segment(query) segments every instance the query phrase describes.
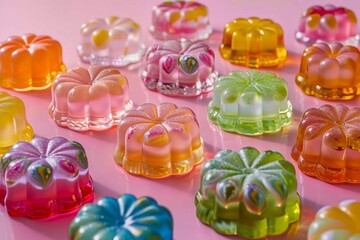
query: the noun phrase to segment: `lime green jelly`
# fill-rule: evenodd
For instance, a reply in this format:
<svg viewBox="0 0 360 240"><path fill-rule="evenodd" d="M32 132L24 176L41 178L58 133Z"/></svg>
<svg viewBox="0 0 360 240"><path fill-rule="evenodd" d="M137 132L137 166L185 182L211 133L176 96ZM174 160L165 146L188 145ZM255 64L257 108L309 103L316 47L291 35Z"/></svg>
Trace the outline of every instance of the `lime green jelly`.
<svg viewBox="0 0 360 240"><path fill-rule="evenodd" d="M300 214L300 200L296 191L297 185L295 170L292 164L284 159L280 153L269 150L260 154L258 150L252 147L244 147L238 152L227 150L221 151L216 154L213 160L208 161L204 166L201 173L201 186L195 198L196 210L197 217L204 223L209 225L219 233L223 234L256 239L265 237L269 235L280 235L287 231L290 224L299 220Z"/></svg>
<svg viewBox="0 0 360 240"><path fill-rule="evenodd" d="M292 106L288 98L287 82L283 79L270 72L260 72L256 70L251 70L246 72L238 71L233 71L226 75L219 77L216 83L213 94L213 98L208 107L208 115L210 120L217 124L226 131L231 131L246 135L260 135L266 133L272 133L280 131L282 127L287 125L291 122Z"/></svg>

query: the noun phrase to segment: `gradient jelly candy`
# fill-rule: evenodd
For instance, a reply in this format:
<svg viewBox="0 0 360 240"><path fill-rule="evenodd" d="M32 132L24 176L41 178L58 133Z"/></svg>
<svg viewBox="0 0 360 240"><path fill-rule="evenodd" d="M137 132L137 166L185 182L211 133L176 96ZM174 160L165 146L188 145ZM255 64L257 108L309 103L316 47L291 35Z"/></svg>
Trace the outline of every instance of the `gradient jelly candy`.
<svg viewBox="0 0 360 240"><path fill-rule="evenodd" d="M142 43L141 33L141 29L139 25L131 19L127 18L120 18L115 16L104 18L97 18L84 23L81 27L80 35L81 40L77 48L81 60L86 63L91 63L91 65L116 66L123 66L140 61L144 53L144 47Z"/></svg>
<svg viewBox="0 0 360 240"><path fill-rule="evenodd" d="M62 48L59 42L48 36L30 34L26 34L21 36L12 36L0 43L0 87L9 88L19 91L38 90L44 89L49 87L57 74L66 70L62 60Z"/></svg>
<svg viewBox="0 0 360 240"><path fill-rule="evenodd" d="M360 52L358 48L351 46L344 46L340 43L315 43L315 44L305 49L302 55L300 69L296 77L296 83L302 90L305 94L314 96L328 100L346 100L351 99L360 94L360 75L358 74L360 70Z"/></svg>
<svg viewBox="0 0 360 240"><path fill-rule="evenodd" d="M130 194L124 194L117 198L105 197L100 199L94 204L88 204L83 206L75 218L71 223L69 229L70 240L86 240L91 239L114 240L119 240L154 239L171 240L173 236L173 220L170 211L164 207L159 205L155 200L149 197L145 197L137 198Z"/></svg>
<svg viewBox="0 0 360 240"><path fill-rule="evenodd" d="M200 3L192 1L168 1L153 7L152 14L152 24L150 27L150 31L155 38L163 40L176 40L184 38L190 40L200 40L208 38L212 32L212 28L209 23L208 12L207 7Z"/></svg>
<svg viewBox="0 0 360 240"><path fill-rule="evenodd" d="M93 188L92 181L89 175L88 167L88 163L85 151L80 143L73 141L69 141L61 137L55 137L51 139L36 137L29 142L17 142L2 158L0 164L0 203L4 205L10 216L25 216L36 219L52 217L58 214L68 213L76 210L85 202L93 199Z"/></svg>
<svg viewBox="0 0 360 240"><path fill-rule="evenodd" d="M338 206L326 206L320 209L317 213L314 221L310 225L308 232L308 240L337 239L344 239L353 240L359 239L360 235L359 227L360 219L360 202L353 200L342 201Z"/></svg>
<svg viewBox="0 0 360 240"><path fill-rule="evenodd" d="M128 80L123 76L119 70L113 68L99 67L89 67L88 69L84 68L78 68L72 69L65 73L58 75L52 87L52 100L49 106L49 114L58 125L68 127L71 129L79 131L90 130L105 130L117 124L125 111L131 109L133 104L128 95Z"/></svg>
<svg viewBox="0 0 360 240"><path fill-rule="evenodd" d="M217 81L213 93L212 101L208 104L208 116L210 120L217 124L223 129L227 131L231 131L247 135L259 135L265 133L270 133L277 132L290 123L292 114L292 106L288 98L287 84L285 80L276 76L275 74L268 72L262 73L256 70L245 71L247 72L238 71L234 71L222 76Z"/></svg>
<svg viewBox="0 0 360 240"><path fill-rule="evenodd" d="M0 157L9 150L11 146L19 141L29 141L33 138L34 134L33 130L31 126L27 121L24 103L19 98L12 96L5 92L0 92Z"/></svg>
<svg viewBox="0 0 360 240"><path fill-rule="evenodd" d="M281 26L269 19L261 19L254 17L246 19L239 18L227 24L224 29L222 43L219 48L221 56L232 63L256 68L262 67L281 66L285 62L287 53L284 43L284 34Z"/></svg>
<svg viewBox="0 0 360 240"><path fill-rule="evenodd" d="M342 42L348 44L354 45L358 45L359 41L359 36L357 33L357 20L356 16L353 11L344 7L337 7L333 5L328 4L323 6L316 5L311 7L304 12L302 18L301 16L299 27L296 33L296 39L301 43L308 45L312 44L319 41L322 42Z"/></svg>
<svg viewBox="0 0 360 240"><path fill-rule="evenodd" d="M285 159L279 152L269 150L261 153L256 149L252 147L244 147L238 152L230 150L224 150L217 153L212 160L206 162L201 173L201 185L195 199L197 217L204 223L210 226L219 233L227 235L238 235L239 237L254 238L263 238L269 235L279 235L285 232L290 224L299 220L300 214L300 200L296 191L297 187L297 183L294 166Z"/></svg>
<svg viewBox="0 0 360 240"><path fill-rule="evenodd" d="M196 96L211 91L213 88L217 77L217 73L215 70L215 55L214 53L207 44L200 42L193 43L189 41L171 41L173 40L165 42L164 44L156 44L148 49L146 56L146 65L142 77L145 86L151 90L155 90L166 95L185 96Z"/></svg>
<svg viewBox="0 0 360 240"><path fill-rule="evenodd" d="M324 105L319 108L312 108L307 110L302 116L298 129L298 133L296 143L292 151L292 158L297 161L300 170L307 175L314 176L324 181L332 183L348 182L351 183L360 183L360 164L359 160L360 156L360 108L350 108L342 104L335 105L337 106L328 105Z"/></svg>
<svg viewBox="0 0 360 240"><path fill-rule="evenodd" d="M121 120L118 126L118 139L114 155L115 161L124 168L127 172L151 178L160 178L172 175L178 175L188 173L197 164L203 161L204 155L203 143L200 134L199 124L193 111L185 107L178 108L175 104L169 103L164 103L157 105L149 103L140 106L136 109L127 111Z"/></svg>

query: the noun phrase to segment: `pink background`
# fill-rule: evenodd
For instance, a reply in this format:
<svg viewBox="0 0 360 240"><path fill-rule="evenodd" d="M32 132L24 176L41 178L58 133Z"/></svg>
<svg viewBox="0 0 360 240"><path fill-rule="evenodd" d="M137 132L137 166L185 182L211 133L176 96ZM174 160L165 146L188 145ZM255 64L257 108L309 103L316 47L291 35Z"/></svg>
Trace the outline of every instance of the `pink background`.
<svg viewBox="0 0 360 240"><path fill-rule="evenodd" d="M293 123L278 134L255 137L248 137L222 131L207 119L206 107L212 94L198 98L170 98L147 90L139 79L144 62L122 70L130 82L130 95L137 105L147 102L158 103L167 101L192 108L198 117L208 160L218 151L224 149L238 150L241 146L255 146L261 151L272 149L281 152L290 162L294 163L290 156L291 149L295 142L298 123L302 113L310 107L318 107L328 102L304 95L295 85L294 78L299 67L300 55L304 48L295 42L294 35L301 13L314 3L314 1L282 0L228 0L224 1L212 0L205 3L209 7L210 20L216 32L207 43L216 51L216 67L221 75L233 70L246 68L232 65L220 58L217 50L222 38L222 31L225 24L236 18L254 16L271 18L282 25L285 33L285 40L289 55L285 66L280 69L273 68L269 69L288 81L289 89L289 98L293 105ZM47 137L62 136L82 143L87 152L95 189L95 199L106 196L116 197L123 193L131 193L137 196L152 196L161 204L169 208L174 218L174 238L178 240L183 239L227 239L200 222L195 215L194 197L199 187L199 176L201 165L189 174L181 177L172 177L160 180L153 180L129 175L116 166L112 156L116 141L116 127L104 132L86 132L80 133L59 127L50 119L47 110L51 95L50 90L23 93L19 93L6 89L6 91L23 99L26 106L27 116L37 135ZM143 36L146 47L156 42L147 31L151 21L151 6L162 1L120 0L103 0L99 1L75 0L52 1L46 0L23 1L17 0L0 0L0 40L4 40L9 36L31 32L37 34L47 34L60 41L63 47L63 59L68 69L81 65L75 49L79 39L79 31L81 24L95 17L106 17L112 15L132 18L142 26ZM360 199L360 189L357 185L342 184L332 185L304 175L297 170L298 192L302 201L301 223L294 239L305 239L308 227L318 209L327 204L336 204L345 199ZM6 240L11 239L66 239L68 225L75 215L45 221L35 221L24 218L10 218L4 207L0 205L0 239ZM352 0L342 0L341 4L353 10L360 17L360 2ZM358 105L360 98L345 102L349 106ZM318 4L332 3L336 4L340 1L331 0L327 1L317 1ZM289 236L285 235L276 239L283 239Z"/></svg>

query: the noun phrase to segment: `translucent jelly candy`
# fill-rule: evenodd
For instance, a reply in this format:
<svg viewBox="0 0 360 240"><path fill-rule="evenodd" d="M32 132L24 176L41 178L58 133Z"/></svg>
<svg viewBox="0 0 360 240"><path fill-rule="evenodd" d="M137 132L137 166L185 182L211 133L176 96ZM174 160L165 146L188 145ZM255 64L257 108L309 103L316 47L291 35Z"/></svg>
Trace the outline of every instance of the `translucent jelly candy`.
<svg viewBox="0 0 360 240"><path fill-rule="evenodd" d="M311 7L305 12L301 18L299 27L296 33L296 39L301 43L308 45L310 45L318 41L331 42L341 42L352 45L358 45L359 41L359 36L357 33L357 20L356 16L352 10L342 7L337 7L333 5L329 5L321 6L316 5Z"/></svg>
<svg viewBox="0 0 360 240"><path fill-rule="evenodd" d="M83 203L92 199L93 195L93 190L92 181L89 175L87 157L84 149L81 144L73 141L69 141L61 137L57 137L50 139L36 137L30 142L19 142L12 147L9 152L2 157L0 164L0 203L4 205L10 216L26 216L30 218L47 218L59 214L71 212L78 209Z"/></svg>
<svg viewBox="0 0 360 240"><path fill-rule="evenodd" d="M77 48L79 56L83 62L93 65L114 66L123 66L140 61L144 53L144 46L141 39L141 30L139 25L131 19L125 18L121 18L114 16L104 18L96 18L82 25L80 33L81 40Z"/></svg>
<svg viewBox="0 0 360 240"><path fill-rule="evenodd" d="M282 127L287 125L291 122L292 106L288 99L287 82L283 79L278 77L274 74L269 72L262 73L255 70L245 72L235 71L220 77L216 82L213 94L213 98L208 107L208 115L209 119L220 126L223 130L237 132L246 135L257 135L265 133L271 133L280 131Z"/></svg>
<svg viewBox="0 0 360 240"><path fill-rule="evenodd" d="M214 159L206 162L201 173L201 186L195 198L196 208L196 215L202 222L209 225L219 233L229 235L238 235L239 237L256 238L263 238L269 235L279 235L285 232L288 228L289 224L298 221L300 214L300 200L296 191L297 187L297 182L293 165L284 159L280 153L268 150L260 154L254 147L246 147L237 152L230 150L219 151L214 157Z"/></svg>
<svg viewBox="0 0 360 240"><path fill-rule="evenodd" d="M58 75L52 87L52 100L49 106L49 114L59 126L66 126L71 129L79 131L90 130L105 130L117 124L125 111L131 109L133 104L128 95L128 80L123 76L119 70L113 68L99 67L89 67L88 69L82 68L78 68L72 69L65 73Z"/></svg>
<svg viewBox="0 0 360 240"><path fill-rule="evenodd" d="M339 43L317 43L305 49L302 55L300 69L296 77L296 84L302 89L305 94L314 96L328 100L346 100L351 99L360 94L360 75L358 74L360 71L360 52L356 47L350 46L344 46Z"/></svg>
<svg viewBox="0 0 360 240"><path fill-rule="evenodd" d="M316 215L314 220L311 224L308 231L308 240L336 239L351 240L355 240L360 238L360 201L348 200L340 203L339 206L326 206L319 210Z"/></svg>
<svg viewBox="0 0 360 240"><path fill-rule="evenodd" d="M75 218L71 223L69 229L70 240L86 240L91 239L114 240L121 240L154 239L171 240L173 233L173 220L170 212L164 207L159 205L154 199L147 197L136 198L130 194L125 194L117 198L105 197L100 199L94 204L88 204L83 206Z"/></svg>
<svg viewBox="0 0 360 240"><path fill-rule="evenodd" d="M0 92L0 157L9 150L11 146L19 141L29 141L33 138L34 134L33 130L31 126L27 121L26 116L24 103L19 98L12 96L5 92Z"/></svg>
<svg viewBox="0 0 360 240"><path fill-rule="evenodd" d="M284 46L284 39L282 27L278 24L269 19L261 19L254 17L248 19L240 18L228 23L225 27L222 43L219 48L221 56L232 63L249 67L259 68L260 67L268 67L281 65L285 62L287 53L286 49Z"/></svg>
<svg viewBox="0 0 360 240"><path fill-rule="evenodd" d="M156 90L163 94L174 95L195 96L205 92L209 92L213 89L217 75L214 64L215 64L215 54L209 47L207 44L199 42L194 43L187 41L168 41L161 45L157 44L149 48L147 52L145 71L142 76L143 81L147 88L151 90Z"/></svg>
<svg viewBox="0 0 360 240"><path fill-rule="evenodd" d="M183 38L190 40L200 40L208 38L212 32L212 29L209 23L207 7L200 3L192 1L187 2L185 1L166 1L159 5L153 7L152 16L152 26L150 27L150 31L155 38L163 40L177 40Z"/></svg>
<svg viewBox="0 0 360 240"><path fill-rule="evenodd" d="M203 142L200 136L199 124L193 111L188 108L183 107L179 108L175 105L171 103L163 103L157 106L153 104L149 103L140 106L136 109L127 111L120 121L118 128L118 140L114 155L115 161L127 171L133 174L145 176L151 178L160 178L172 175L184 174L192 170L195 164L200 163L204 158Z"/></svg>
<svg viewBox="0 0 360 240"><path fill-rule="evenodd" d="M349 108L344 105L340 104L335 106L325 105L318 108L312 108L306 111L303 115L299 125L296 143L292 151L292 158L298 162L299 169L304 173L311 176L315 176L320 179L327 182L334 183L346 182L353 183L360 183L360 125L360 108Z"/></svg>
<svg viewBox="0 0 360 240"><path fill-rule="evenodd" d="M66 70L65 66L62 61L62 48L59 42L48 36L37 36L33 34L27 34L20 36L12 36L0 43L0 87L9 88L19 91L38 90L44 89L49 87L57 74Z"/></svg>

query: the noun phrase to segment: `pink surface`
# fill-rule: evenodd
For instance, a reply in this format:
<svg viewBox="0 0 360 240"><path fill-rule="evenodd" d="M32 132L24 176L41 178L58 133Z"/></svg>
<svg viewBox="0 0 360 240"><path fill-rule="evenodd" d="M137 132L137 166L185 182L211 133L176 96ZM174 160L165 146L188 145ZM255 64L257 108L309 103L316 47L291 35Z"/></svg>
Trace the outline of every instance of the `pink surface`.
<svg viewBox="0 0 360 240"><path fill-rule="evenodd" d="M310 107L317 107L329 103L303 94L295 84L295 76L299 68L300 57L303 47L296 43L294 36L302 12L312 5L313 1L308 0L304 1L262 0L247 1L243 0L226 0L222 6L219 1L203 1L209 7L210 21L215 29L215 33L208 42L216 54L216 67L220 74L239 69L243 70L247 68L235 66L221 59L217 49L220 44L224 25L236 18L253 16L268 17L281 24L285 33L285 44L289 52L288 60L282 69L273 68L269 69L288 81L289 87L289 97L294 109L294 116L292 124L284 129L281 133L256 137L248 137L222 131L208 120L206 110L212 94L204 95L198 98L172 98L147 90L141 81L140 76L145 61L121 71L128 78L130 86L129 94L137 105L147 102L157 103L169 101L175 103L180 107L184 106L192 108L198 117L208 160L218 151L224 149L238 150L242 146L253 146L262 151L269 149L278 150L298 168L290 156L291 149L295 142L298 124L301 114ZM131 193L137 196L151 196L161 204L169 208L174 218L174 238L178 240L183 239L227 239L201 223L195 216L194 196L199 187L201 165L196 167L193 172L181 177L172 177L160 180L153 180L127 174L117 166L112 157L116 142L116 128L103 132L75 132L65 128L58 127L49 116L47 110L51 97L50 90L22 93L4 90L21 98L25 102L28 119L37 135L50 138L58 135L81 143L88 153L90 172L94 181L95 199L105 196L115 197L123 193ZM83 0L79 1L66 0L57 2L45 0L28 1L12 0L0 0L0 39L3 40L11 35L32 32L38 34L47 34L59 41L63 45L64 62L69 69L81 65L76 52L76 47L80 39L79 34L81 24L95 17L105 17L111 15L118 15L122 17L131 17L141 25L146 46L150 46L156 42L151 36L147 29L151 22L151 9L153 4L157 4L162 1L119 0L87 1ZM332 185L304 175L297 169L298 189L302 202L301 220L296 239L305 239L308 227L318 209L327 204L337 205L341 200L352 199L360 200L360 190L358 185L342 184ZM3 206L0 206L0 239L38 239L65 239L68 226L74 215L46 221L35 221L25 218L10 218ZM317 4L333 3L340 4L353 10L360 17L360 3L351 0L341 1L331 0L327 1L317 1ZM360 97L353 100L344 102L347 106L359 105ZM284 235L276 239L285 239ZM333 105L338 102L329 102Z"/></svg>

